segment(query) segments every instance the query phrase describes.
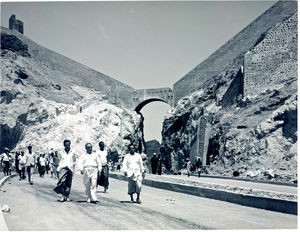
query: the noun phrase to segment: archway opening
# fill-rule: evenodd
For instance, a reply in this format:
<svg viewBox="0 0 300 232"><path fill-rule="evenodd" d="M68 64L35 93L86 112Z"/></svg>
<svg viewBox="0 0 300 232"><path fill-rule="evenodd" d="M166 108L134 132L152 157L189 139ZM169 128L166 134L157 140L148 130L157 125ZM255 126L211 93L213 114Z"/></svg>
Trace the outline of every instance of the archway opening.
<svg viewBox="0 0 300 232"><path fill-rule="evenodd" d="M167 111L172 107L163 101L151 101L151 105L149 101L146 105L145 103L144 107L139 111L141 112L144 118L144 136L145 142L152 140L157 140L160 144L162 139L161 134L164 117L167 112Z"/></svg>
<svg viewBox="0 0 300 232"><path fill-rule="evenodd" d="M165 101L159 98L152 98L148 99L142 102L136 106L135 111L139 113L146 105L152 102L162 102L166 103Z"/></svg>

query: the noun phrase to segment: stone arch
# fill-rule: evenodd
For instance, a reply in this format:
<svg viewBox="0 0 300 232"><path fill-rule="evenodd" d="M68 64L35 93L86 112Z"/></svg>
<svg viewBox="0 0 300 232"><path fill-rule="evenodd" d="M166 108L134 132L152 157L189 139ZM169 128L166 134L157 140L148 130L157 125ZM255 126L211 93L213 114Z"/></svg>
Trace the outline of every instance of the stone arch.
<svg viewBox="0 0 300 232"><path fill-rule="evenodd" d="M173 90L170 88L159 88L155 89L143 89L135 90L134 93L133 97L134 107L135 111L139 112L145 105L151 102L156 101L161 101L166 103L173 107L174 98L173 95Z"/></svg>
<svg viewBox="0 0 300 232"><path fill-rule="evenodd" d="M167 104L169 103L161 99L157 98L151 98L146 100L145 100L141 102L135 107L135 111L138 112L140 112L143 107L148 104L152 102L157 101L165 102Z"/></svg>

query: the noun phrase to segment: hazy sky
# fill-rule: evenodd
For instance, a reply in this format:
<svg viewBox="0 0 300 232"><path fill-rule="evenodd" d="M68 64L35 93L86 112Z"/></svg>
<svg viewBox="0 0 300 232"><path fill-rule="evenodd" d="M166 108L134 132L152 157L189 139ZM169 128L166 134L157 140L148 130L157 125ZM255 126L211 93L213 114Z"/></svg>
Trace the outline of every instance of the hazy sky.
<svg viewBox="0 0 300 232"><path fill-rule="evenodd" d="M109 76L119 80L136 88L151 88L170 87L182 77L271 6L275 1L167 1L161 2L157 1L111 2L1 2L1 25L8 28L8 20L12 13L18 18L24 22L24 34L31 39L41 45L86 65ZM154 138L160 140L161 121L165 112L169 107L163 103L150 103L142 111L145 117L145 132L146 140Z"/></svg>

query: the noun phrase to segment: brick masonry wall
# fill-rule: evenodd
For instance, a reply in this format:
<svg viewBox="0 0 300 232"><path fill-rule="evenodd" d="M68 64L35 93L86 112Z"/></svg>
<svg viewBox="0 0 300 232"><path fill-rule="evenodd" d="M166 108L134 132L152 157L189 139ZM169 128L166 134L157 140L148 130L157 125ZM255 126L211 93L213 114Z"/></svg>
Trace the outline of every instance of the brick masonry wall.
<svg viewBox="0 0 300 232"><path fill-rule="evenodd" d="M182 98L196 90L200 89L204 82L220 73L225 69L233 64L239 56L240 58L240 64L242 64L244 55L247 52L253 47L260 36L270 28L273 28L278 22L280 23L284 18L292 16L297 10L297 1L279 1L240 32L229 41L183 77L173 85L174 95L174 100L175 104Z"/></svg>
<svg viewBox="0 0 300 232"><path fill-rule="evenodd" d="M245 54L244 65L245 65L244 84L244 90L245 96L250 96L255 95L267 89L271 89L277 86L286 80L297 77L297 43L298 39L297 24L297 12L294 15L284 21L276 27L271 29L266 35L266 37L254 48Z"/></svg>

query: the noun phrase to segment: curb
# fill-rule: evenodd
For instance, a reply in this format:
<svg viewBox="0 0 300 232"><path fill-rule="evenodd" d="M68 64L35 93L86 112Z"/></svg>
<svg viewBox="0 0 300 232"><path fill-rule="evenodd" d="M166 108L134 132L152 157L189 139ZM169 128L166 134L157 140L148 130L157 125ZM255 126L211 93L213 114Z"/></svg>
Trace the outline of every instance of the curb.
<svg viewBox="0 0 300 232"><path fill-rule="evenodd" d="M152 187L173 191L212 199L219 200L251 207L280 212L285 213L297 215L297 202L263 197L244 194L233 193L221 190L211 189L202 187L198 187L185 185L171 183L154 180L143 179L143 184ZM110 173L109 176L116 179L128 181L125 176L112 173Z"/></svg>
<svg viewBox="0 0 300 232"><path fill-rule="evenodd" d="M3 213L1 209L1 206L0 209L0 231L8 231L8 228L6 223L4 219ZM1 179L0 182L0 189L2 188L6 181L7 181L11 178L16 176L16 174L12 174L14 175L7 176Z"/></svg>
<svg viewBox="0 0 300 232"><path fill-rule="evenodd" d="M286 182L272 181L262 180L258 180L247 178L232 177L224 176L215 176L211 175L201 174L201 177L215 178L218 179L228 179L242 181L257 183L271 184L287 186L298 187L298 184L294 183ZM194 176L196 176L195 174Z"/></svg>
<svg viewBox="0 0 300 232"><path fill-rule="evenodd" d="M18 174L12 174L14 175L7 176L1 179L0 182L0 188L4 185L7 180L8 182L8 178L9 179L16 176Z"/></svg>

